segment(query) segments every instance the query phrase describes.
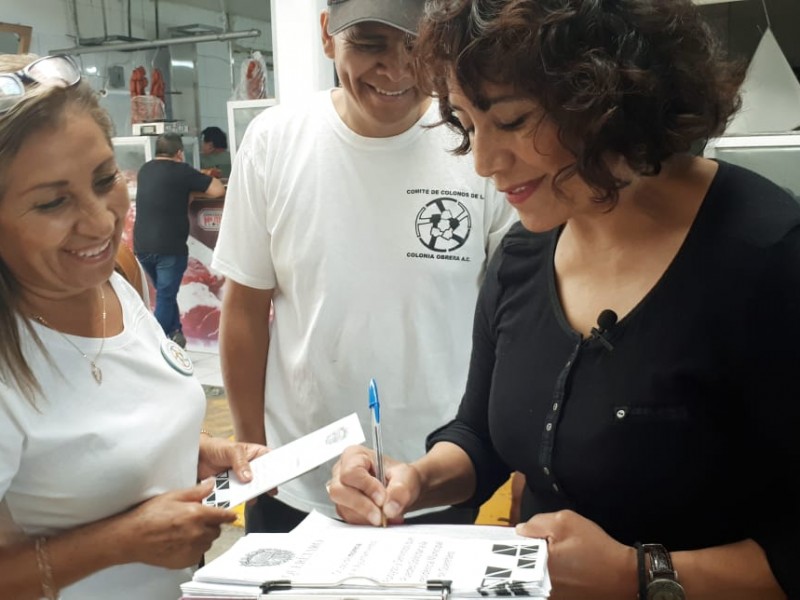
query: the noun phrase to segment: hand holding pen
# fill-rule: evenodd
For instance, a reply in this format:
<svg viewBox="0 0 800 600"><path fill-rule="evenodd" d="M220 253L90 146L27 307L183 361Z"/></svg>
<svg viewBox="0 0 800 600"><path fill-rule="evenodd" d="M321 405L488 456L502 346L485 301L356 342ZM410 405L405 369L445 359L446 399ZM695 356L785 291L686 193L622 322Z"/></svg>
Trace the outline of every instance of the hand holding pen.
<svg viewBox="0 0 800 600"><path fill-rule="evenodd" d="M422 484L419 471L410 464L397 461L384 455L382 439L380 402L376 383L374 379L369 382L369 407L372 426L373 450L363 445L357 445L346 448L332 469L332 478L326 484L327 491L336 508L337 514L348 523L386 526L388 522L402 524L407 507L411 507L419 496Z"/></svg>
<svg viewBox="0 0 800 600"><path fill-rule="evenodd" d="M383 450L381 424L380 405L376 381L371 379L369 385L369 406L372 424L373 445L376 455L376 477L385 488L386 484L385 468ZM381 512L381 524L384 528L387 525L385 513Z"/></svg>
<svg viewBox="0 0 800 600"><path fill-rule="evenodd" d="M399 524L404 523L404 515L414 504L419 497L422 487L419 470L411 464L394 460L385 454L379 462L376 457L376 452L364 445L348 446L333 467L331 479L326 486L331 499L335 505L337 514L348 523L363 525L381 526L386 523ZM384 486L379 480L377 464L383 464L386 481Z"/></svg>

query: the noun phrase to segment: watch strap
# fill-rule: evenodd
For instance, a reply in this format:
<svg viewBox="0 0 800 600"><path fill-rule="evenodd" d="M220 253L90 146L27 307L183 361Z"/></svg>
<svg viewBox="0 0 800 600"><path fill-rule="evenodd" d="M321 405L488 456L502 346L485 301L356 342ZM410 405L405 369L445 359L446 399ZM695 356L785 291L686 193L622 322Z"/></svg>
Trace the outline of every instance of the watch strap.
<svg viewBox="0 0 800 600"><path fill-rule="evenodd" d="M635 546L637 557L638 599L640 600L645 600L648 580L645 559L644 545L636 541Z"/></svg>
<svg viewBox="0 0 800 600"><path fill-rule="evenodd" d="M660 578L671 579L677 581L677 574L675 570L669 553L663 545L659 544L643 544L643 550L650 557L649 574L649 580Z"/></svg>

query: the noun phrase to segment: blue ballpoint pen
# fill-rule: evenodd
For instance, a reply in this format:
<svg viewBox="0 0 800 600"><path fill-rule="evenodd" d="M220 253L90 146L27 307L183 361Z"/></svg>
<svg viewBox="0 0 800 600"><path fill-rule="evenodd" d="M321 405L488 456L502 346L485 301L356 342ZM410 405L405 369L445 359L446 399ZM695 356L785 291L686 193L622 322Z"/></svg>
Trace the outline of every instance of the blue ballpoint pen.
<svg viewBox="0 0 800 600"><path fill-rule="evenodd" d="M369 385L369 405L372 423L373 443L374 449L376 453L376 477L385 488L386 484L381 427L380 404L377 387L375 380L371 379ZM381 516L382 522L382 526L386 527L386 517L382 512Z"/></svg>

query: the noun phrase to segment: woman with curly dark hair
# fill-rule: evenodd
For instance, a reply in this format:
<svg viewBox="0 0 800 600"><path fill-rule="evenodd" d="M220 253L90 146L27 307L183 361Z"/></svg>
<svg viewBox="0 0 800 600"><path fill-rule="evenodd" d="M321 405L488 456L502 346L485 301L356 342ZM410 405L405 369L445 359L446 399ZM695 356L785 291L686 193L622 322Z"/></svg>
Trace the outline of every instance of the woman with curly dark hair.
<svg viewBox="0 0 800 600"><path fill-rule="evenodd" d="M374 455L364 448L349 449L335 468L329 491L344 519L378 525L382 512L396 524L407 510L443 503L481 504L516 470L527 476L527 496L517 533L547 539L554 599L774 599L800 596L797 576L800 497L791 483L800 462L800 406L796 375L800 353L800 207L778 186L743 168L694 156L691 147L721 132L737 107L743 67L726 61L691 0L461 0L432 7L417 42L418 64L443 102L442 119L464 134L459 152L472 151L478 173L492 178L519 212L521 223L510 231L489 267L476 311L471 368L457 418L428 436L428 453L412 465L387 461L385 490L374 477Z"/></svg>

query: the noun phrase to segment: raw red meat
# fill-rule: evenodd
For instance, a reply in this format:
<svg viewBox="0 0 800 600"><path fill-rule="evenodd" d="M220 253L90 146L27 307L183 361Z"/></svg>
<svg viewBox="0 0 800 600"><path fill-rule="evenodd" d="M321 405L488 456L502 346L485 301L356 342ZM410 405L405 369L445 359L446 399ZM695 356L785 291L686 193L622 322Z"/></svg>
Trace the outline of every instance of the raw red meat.
<svg viewBox="0 0 800 600"><path fill-rule="evenodd" d="M178 301L181 311L181 320L184 334L188 339L198 341L207 345L218 341L221 303L220 299L213 293L205 281L197 280L187 283L185 278L178 293Z"/></svg>
<svg viewBox="0 0 800 600"><path fill-rule="evenodd" d="M201 341L210 342L215 342L218 340L220 317L220 312L219 308L208 306L196 306L180 316L184 334L187 338L193 338Z"/></svg>
<svg viewBox="0 0 800 600"><path fill-rule="evenodd" d="M190 256L188 260L188 264L182 280L182 285L196 282L204 284L214 295L219 296L225 279L211 273L204 264L195 258Z"/></svg>

